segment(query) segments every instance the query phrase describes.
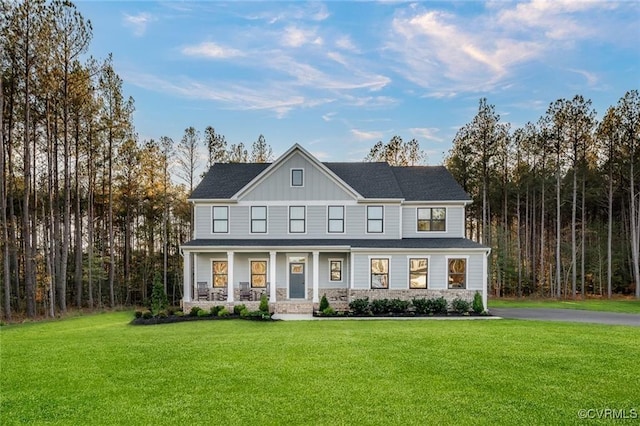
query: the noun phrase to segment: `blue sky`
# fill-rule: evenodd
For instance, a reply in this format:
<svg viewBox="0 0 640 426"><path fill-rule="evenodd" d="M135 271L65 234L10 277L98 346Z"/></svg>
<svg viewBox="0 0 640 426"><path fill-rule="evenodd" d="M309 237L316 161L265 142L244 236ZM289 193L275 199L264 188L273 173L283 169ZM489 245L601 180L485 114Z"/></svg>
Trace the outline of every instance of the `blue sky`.
<svg viewBox="0 0 640 426"><path fill-rule="evenodd" d="M228 142L249 145L263 134L277 156L297 142L324 161L361 161L375 142L399 135L405 140L416 137L428 155L427 164L440 164L457 130L474 117L481 96L494 105L502 120L516 127L538 119L552 101L580 94L592 100L599 117L627 91L640 88L640 2L532 1L526 2L489 1L429 2L285 2L79 1L76 6L93 25L92 55L103 58L112 51L116 70L124 80L124 91L135 98L136 110L134 120L140 139L168 136L179 142L186 127L193 126L202 132L208 124L226 136Z"/></svg>

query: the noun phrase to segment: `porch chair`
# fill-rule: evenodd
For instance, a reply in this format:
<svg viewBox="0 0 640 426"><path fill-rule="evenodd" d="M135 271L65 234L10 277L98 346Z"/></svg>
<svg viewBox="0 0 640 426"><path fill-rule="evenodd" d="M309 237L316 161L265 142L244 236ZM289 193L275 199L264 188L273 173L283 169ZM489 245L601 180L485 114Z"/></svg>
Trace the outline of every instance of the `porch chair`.
<svg viewBox="0 0 640 426"><path fill-rule="evenodd" d="M239 285L240 290L239 294L239 298L242 302L244 300L248 301L252 301L252 295L249 282L240 282Z"/></svg>
<svg viewBox="0 0 640 426"><path fill-rule="evenodd" d="M226 301L227 299L227 291L225 287L224 289L220 289L215 292L215 300L220 301Z"/></svg>
<svg viewBox="0 0 640 426"><path fill-rule="evenodd" d="M209 290L207 284L207 282L197 282L197 300L209 300Z"/></svg>

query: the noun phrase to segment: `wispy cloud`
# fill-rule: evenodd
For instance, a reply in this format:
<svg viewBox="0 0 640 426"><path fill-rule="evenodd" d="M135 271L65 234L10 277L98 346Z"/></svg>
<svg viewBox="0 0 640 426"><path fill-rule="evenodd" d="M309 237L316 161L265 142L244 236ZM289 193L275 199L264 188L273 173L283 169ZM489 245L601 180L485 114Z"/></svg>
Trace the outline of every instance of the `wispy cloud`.
<svg viewBox="0 0 640 426"><path fill-rule="evenodd" d="M150 22L156 21L156 18L149 14L145 12L134 15L124 14L123 20L123 24L127 27L132 29L134 36L140 37L144 35Z"/></svg>
<svg viewBox="0 0 640 426"><path fill-rule="evenodd" d="M594 86L598 83L599 79L597 75L595 73L589 72L585 70L571 69L568 70L575 73L576 73L584 77L589 87L590 86Z"/></svg>
<svg viewBox="0 0 640 426"><path fill-rule="evenodd" d="M282 45L289 47L300 47L307 44L323 45L323 39L316 34L316 30L312 29L306 29L295 26L290 26L285 28L282 37Z"/></svg>
<svg viewBox="0 0 640 426"><path fill-rule="evenodd" d="M322 119L326 122L329 122L333 120L335 115L338 113L334 112L329 112L329 113L322 115Z"/></svg>
<svg viewBox="0 0 640 426"><path fill-rule="evenodd" d="M356 129L351 129L350 131L352 135L355 139L363 141L374 140L379 140L383 137L383 133L379 131L368 131Z"/></svg>
<svg viewBox="0 0 640 426"><path fill-rule="evenodd" d="M409 130L413 136L424 139L438 142L442 142L444 139L437 136L439 129L437 128L410 128Z"/></svg>
<svg viewBox="0 0 640 426"><path fill-rule="evenodd" d="M216 59L221 59L241 56L245 55L241 51L230 47L225 47L213 42L204 42L199 44L191 46L187 46L182 49L182 54L189 56L195 56Z"/></svg>

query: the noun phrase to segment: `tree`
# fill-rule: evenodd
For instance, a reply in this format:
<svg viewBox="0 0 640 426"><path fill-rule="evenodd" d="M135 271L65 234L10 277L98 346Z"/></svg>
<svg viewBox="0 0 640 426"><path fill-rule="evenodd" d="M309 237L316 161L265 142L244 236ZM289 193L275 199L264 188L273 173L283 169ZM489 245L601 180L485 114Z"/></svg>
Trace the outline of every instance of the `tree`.
<svg viewBox="0 0 640 426"><path fill-rule="evenodd" d="M190 194L193 190L197 171L200 166L200 160L198 154L198 148L200 144L200 137L199 132L192 126L185 129L183 137L177 147L177 166L176 173L188 186Z"/></svg>
<svg viewBox="0 0 640 426"><path fill-rule="evenodd" d="M248 162L248 153L243 143L236 144L232 144L229 148L227 154L227 158L229 163L244 163Z"/></svg>
<svg viewBox="0 0 640 426"><path fill-rule="evenodd" d="M273 158L273 154L271 146L267 144L265 139L262 134L257 138L259 139L252 144L252 151L250 161L254 163L264 163L271 162Z"/></svg>
<svg viewBox="0 0 640 426"><path fill-rule="evenodd" d="M207 169L217 163L225 162L227 155L227 146L225 136L215 132L215 129L211 126L207 126L204 133L205 144L207 148L208 155L207 160Z"/></svg>
<svg viewBox="0 0 640 426"><path fill-rule="evenodd" d="M421 149L418 141L415 138L405 144L401 137L396 135L391 138L389 142L385 144L381 141L377 142L371 149L369 153L365 158L365 161L374 162L386 162L390 165L395 166L411 166L421 164L426 157L424 153Z"/></svg>

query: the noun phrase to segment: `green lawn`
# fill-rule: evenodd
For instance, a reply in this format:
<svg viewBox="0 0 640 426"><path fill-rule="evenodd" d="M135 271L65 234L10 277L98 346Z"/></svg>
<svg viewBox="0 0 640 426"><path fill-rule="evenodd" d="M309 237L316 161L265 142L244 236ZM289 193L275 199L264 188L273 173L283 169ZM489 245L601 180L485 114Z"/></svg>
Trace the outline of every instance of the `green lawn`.
<svg viewBox="0 0 640 426"><path fill-rule="evenodd" d="M614 299L610 300L606 299L567 300L543 299L500 299L490 298L488 302L489 309L493 307L498 308L552 308L571 309L614 312L625 313L633 313L640 314L640 300L624 299Z"/></svg>
<svg viewBox="0 0 640 426"><path fill-rule="evenodd" d="M22 424L220 424L363 425L386 424L576 424L579 409L634 409L640 412L640 362L640 329L633 327L530 321L488 320L456 321L429 320L401 321L314 321L262 323L237 320L191 322L151 326L128 326L132 313L120 312L72 318L66 320L6 326L0 329L1 361L0 424Z"/></svg>

